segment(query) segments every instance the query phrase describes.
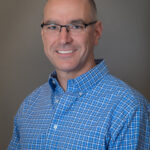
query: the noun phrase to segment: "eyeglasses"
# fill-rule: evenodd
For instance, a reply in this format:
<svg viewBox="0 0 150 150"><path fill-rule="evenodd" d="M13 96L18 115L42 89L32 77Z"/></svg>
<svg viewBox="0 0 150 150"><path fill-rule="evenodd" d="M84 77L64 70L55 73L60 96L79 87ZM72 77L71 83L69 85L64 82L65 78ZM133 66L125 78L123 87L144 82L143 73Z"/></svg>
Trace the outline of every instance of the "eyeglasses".
<svg viewBox="0 0 150 150"><path fill-rule="evenodd" d="M87 24L82 23L70 24L65 25L53 24L54 23L47 24L43 23L42 22L41 27L45 32L46 34L51 35L58 35L61 31L63 27L67 29L65 30L73 35L78 35L85 31L86 28L90 25L92 25L96 23L98 21L94 21L92 22L91 22Z"/></svg>

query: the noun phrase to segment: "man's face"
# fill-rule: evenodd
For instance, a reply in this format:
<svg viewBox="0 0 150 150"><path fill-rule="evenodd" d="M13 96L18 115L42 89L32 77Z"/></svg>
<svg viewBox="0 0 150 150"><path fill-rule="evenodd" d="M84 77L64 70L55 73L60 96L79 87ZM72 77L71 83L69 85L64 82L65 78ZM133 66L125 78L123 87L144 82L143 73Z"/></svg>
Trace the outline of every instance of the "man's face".
<svg viewBox="0 0 150 150"><path fill-rule="evenodd" d="M80 75L84 73L90 69L95 65L94 60L94 56L93 51L94 47L98 42L98 40L101 34L101 24L100 22L96 23L96 24L88 26L84 31L79 34L72 35L69 31L68 33L64 27L63 27L59 33L55 35L56 34L50 35L46 34L43 30L41 31L45 54L54 66L57 72L61 73L65 72L72 73L76 74L76 76ZM85 0L49 0L45 7L44 11L44 15L43 22L45 23L54 22L52 23L63 25L70 24L73 22L80 22L85 21L83 22L88 23L94 21L91 16L91 11L89 3Z"/></svg>

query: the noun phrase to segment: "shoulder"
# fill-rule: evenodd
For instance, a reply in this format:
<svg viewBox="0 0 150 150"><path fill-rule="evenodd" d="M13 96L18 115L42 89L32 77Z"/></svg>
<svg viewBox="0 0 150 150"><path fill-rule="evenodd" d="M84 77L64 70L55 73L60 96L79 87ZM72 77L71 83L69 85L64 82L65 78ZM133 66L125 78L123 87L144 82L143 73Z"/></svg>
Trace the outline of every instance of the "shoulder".
<svg viewBox="0 0 150 150"><path fill-rule="evenodd" d="M20 106L17 113L16 117L22 115L26 114L30 110L37 105L40 105L42 101L44 101L45 98L47 101L47 97L50 97L51 95L51 89L48 82L47 82L42 85L38 87L31 93L26 97Z"/></svg>
<svg viewBox="0 0 150 150"><path fill-rule="evenodd" d="M101 97L103 97L105 104L110 106L112 108L113 112L123 112L127 114L131 112L133 112L138 108L142 109L143 110L148 110L146 111L150 112L150 104L146 98L140 93L136 90L121 80L109 74L107 74L97 85L95 88L98 94L99 93Z"/></svg>
<svg viewBox="0 0 150 150"><path fill-rule="evenodd" d="M125 99L145 99L143 95L139 92L123 81L109 74L105 76L97 86L101 88L102 90L106 91L107 95L108 93L121 98L121 97Z"/></svg>
<svg viewBox="0 0 150 150"><path fill-rule="evenodd" d="M23 103L26 103L31 104L35 103L38 99L39 98L43 95L45 95L49 93L50 93L51 90L49 85L47 81L46 83L45 83L37 88L30 94L26 97Z"/></svg>

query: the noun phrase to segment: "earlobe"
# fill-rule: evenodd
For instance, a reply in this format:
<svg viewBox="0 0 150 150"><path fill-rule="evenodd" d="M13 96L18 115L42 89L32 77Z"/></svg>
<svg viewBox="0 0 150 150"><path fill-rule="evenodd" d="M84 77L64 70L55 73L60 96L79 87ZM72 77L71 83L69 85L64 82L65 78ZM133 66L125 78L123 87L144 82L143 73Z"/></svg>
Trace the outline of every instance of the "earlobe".
<svg viewBox="0 0 150 150"><path fill-rule="evenodd" d="M43 41L43 30L41 28L41 37Z"/></svg>
<svg viewBox="0 0 150 150"><path fill-rule="evenodd" d="M43 30L41 28L41 36L43 36Z"/></svg>

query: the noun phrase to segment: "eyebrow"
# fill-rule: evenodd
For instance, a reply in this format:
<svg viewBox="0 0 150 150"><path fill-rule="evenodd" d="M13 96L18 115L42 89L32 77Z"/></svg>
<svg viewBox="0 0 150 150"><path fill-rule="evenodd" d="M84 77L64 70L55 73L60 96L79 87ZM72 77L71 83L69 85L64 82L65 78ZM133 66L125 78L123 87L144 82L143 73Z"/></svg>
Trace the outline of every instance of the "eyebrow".
<svg viewBox="0 0 150 150"><path fill-rule="evenodd" d="M85 21L81 19L76 19L78 20L73 20L69 23L73 24L77 24L75 23L80 24L85 24Z"/></svg>
<svg viewBox="0 0 150 150"><path fill-rule="evenodd" d="M56 21L49 20L47 21L43 21L44 24L56 24Z"/></svg>
<svg viewBox="0 0 150 150"><path fill-rule="evenodd" d="M85 21L82 19L78 19L74 20L72 20L67 24L85 24ZM52 20L48 20L44 22L43 20L44 25L45 24L59 24L58 21Z"/></svg>

